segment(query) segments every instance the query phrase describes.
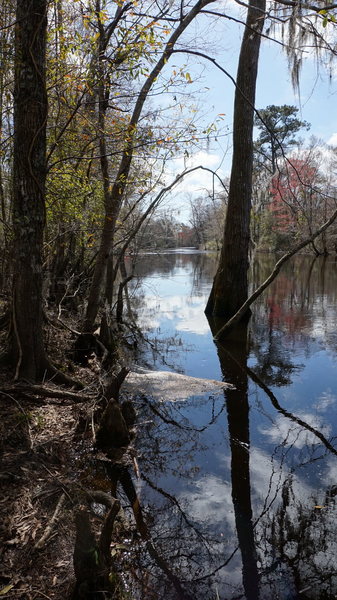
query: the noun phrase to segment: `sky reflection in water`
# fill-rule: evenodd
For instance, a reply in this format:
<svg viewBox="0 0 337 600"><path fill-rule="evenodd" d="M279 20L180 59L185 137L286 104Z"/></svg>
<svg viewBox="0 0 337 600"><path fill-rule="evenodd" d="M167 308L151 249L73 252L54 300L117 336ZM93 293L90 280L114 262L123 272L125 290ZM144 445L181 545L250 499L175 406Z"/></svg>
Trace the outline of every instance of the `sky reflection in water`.
<svg viewBox="0 0 337 600"><path fill-rule="evenodd" d="M172 370L199 377L235 382L237 390L208 397L193 397L184 402L156 404L152 399L139 399L143 424L139 439L140 465L144 480L140 486L142 503L151 521L151 533L156 544L192 598L265 600L270 598L323 600L337 597L336 558L336 514L337 476L336 459L337 337L336 333L337 267L334 260L312 262L311 257L299 257L288 266L268 292L254 307L249 329L247 351L244 343L232 343L217 352L204 311L215 267L215 256L172 253L160 256L147 256L140 267L141 286L137 291L138 324L157 345L160 354L147 351L147 363L157 370ZM146 564L141 565L155 576L151 583L155 598L178 598L180 593L173 584ZM254 288L269 274L272 258L260 257L253 271ZM146 598L147 589L140 592Z"/></svg>

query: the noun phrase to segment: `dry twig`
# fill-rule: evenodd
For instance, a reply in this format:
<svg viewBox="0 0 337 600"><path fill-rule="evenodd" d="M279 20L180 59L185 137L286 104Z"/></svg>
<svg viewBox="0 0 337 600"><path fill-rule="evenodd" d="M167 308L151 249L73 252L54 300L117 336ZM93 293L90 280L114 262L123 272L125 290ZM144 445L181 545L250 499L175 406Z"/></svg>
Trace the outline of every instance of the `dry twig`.
<svg viewBox="0 0 337 600"><path fill-rule="evenodd" d="M42 549L50 537L54 526L55 526L58 517L66 497L64 492L62 493L57 504L53 515L41 538L38 540L34 546L34 550L38 550Z"/></svg>

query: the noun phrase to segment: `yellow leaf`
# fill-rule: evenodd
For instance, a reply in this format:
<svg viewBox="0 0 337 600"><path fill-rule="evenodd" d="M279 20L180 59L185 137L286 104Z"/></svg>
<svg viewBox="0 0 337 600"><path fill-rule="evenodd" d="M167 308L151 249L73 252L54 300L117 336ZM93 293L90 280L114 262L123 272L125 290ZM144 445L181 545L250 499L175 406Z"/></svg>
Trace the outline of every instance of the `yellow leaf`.
<svg viewBox="0 0 337 600"><path fill-rule="evenodd" d="M14 584L9 584L3 588L2 589L0 592L0 596L7 594L14 586Z"/></svg>

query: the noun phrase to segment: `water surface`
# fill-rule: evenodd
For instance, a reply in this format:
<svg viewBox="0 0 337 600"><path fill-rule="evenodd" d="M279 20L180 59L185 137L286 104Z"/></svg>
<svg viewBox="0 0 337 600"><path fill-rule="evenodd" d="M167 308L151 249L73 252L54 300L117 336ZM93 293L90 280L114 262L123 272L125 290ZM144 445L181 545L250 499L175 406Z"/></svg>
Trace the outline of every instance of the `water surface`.
<svg viewBox="0 0 337 600"><path fill-rule="evenodd" d="M187 598L232 600L240 598L250 600L278 598L282 600L298 599L323 600L337 597L336 559L337 553L336 525L337 371L337 264L333 258L315 260L308 256L297 257L285 267L277 280L255 304L248 330L244 328L224 344L216 346L204 311L216 266L216 255L178 252L144 256L138 271L139 282L134 284L134 305L139 325L146 335L142 353L148 366L157 370L171 370L193 376L228 381L236 388L211 396L192 396L188 401L157 403L152 398L139 398L140 423L138 440L139 464L142 477L138 491L153 542L160 557L160 564L142 552L138 556L139 597L165 599ZM254 288L266 278L273 265L273 257L260 256L252 269L251 284Z"/></svg>

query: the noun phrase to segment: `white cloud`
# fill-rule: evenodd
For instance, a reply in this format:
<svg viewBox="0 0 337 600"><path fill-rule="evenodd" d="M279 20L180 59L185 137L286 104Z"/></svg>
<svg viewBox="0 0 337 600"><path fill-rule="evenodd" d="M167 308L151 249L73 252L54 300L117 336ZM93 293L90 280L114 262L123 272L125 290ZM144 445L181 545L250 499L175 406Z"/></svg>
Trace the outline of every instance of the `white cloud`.
<svg viewBox="0 0 337 600"><path fill-rule="evenodd" d="M282 487L289 477L289 471L286 464L281 464L275 457L273 461L268 453L256 447L252 446L249 451L250 455L249 465L252 500L256 514L263 508L268 500L278 497L277 504L280 500L280 493ZM292 488L298 499L305 503L314 491L302 478L292 474ZM217 454L218 461L223 464L225 468L230 469L230 455L225 456Z"/></svg>
<svg viewBox="0 0 337 600"><path fill-rule="evenodd" d="M222 527L225 532L227 523L234 532L235 522L233 504L231 496L231 490L230 483L224 481L220 478L212 474L210 474L194 482L193 491L192 490L186 498L185 492L181 494L181 499L185 498L188 502L189 514L192 515L193 519L202 523L210 523L214 526Z"/></svg>
<svg viewBox="0 0 337 600"><path fill-rule="evenodd" d="M333 486L336 484L337 478L337 467L336 460L335 456L331 456L328 461L327 467L327 471L325 475L325 481L327 486Z"/></svg>
<svg viewBox="0 0 337 600"><path fill-rule="evenodd" d="M185 298L177 295L169 297L146 296L146 312L139 315L139 322L141 327L146 328L155 328L160 326L160 320L157 315L160 312L161 319L176 320L175 329L177 332L184 331L205 335L209 335L209 325L207 320L200 308L206 304L207 300L207 296L198 296L197 300L186 304Z"/></svg>
<svg viewBox="0 0 337 600"><path fill-rule="evenodd" d="M337 146L337 132L335 133L333 133L330 138L329 138L327 142L328 144L333 146Z"/></svg>
<svg viewBox="0 0 337 600"><path fill-rule="evenodd" d="M333 406L336 402L336 398L333 394L330 389L321 394L321 395L314 406L318 412L325 412Z"/></svg>
<svg viewBox="0 0 337 600"><path fill-rule="evenodd" d="M216 171L220 177L224 177L224 173L221 167L224 158L220 155L215 153L210 153L203 151L198 152L187 156L183 155L172 160L171 167L172 178L187 169L195 168L199 166ZM188 193L195 193L206 189L211 190L213 185L212 181L213 177L211 172L201 169L199 169L186 176L175 190L175 195L178 191L179 194ZM215 182L216 189L222 188L216 177Z"/></svg>
<svg viewBox="0 0 337 600"><path fill-rule="evenodd" d="M292 423L280 415L271 427L260 428L261 433L267 436L274 443L283 444L286 440L287 447L292 446L298 449L302 449L306 446L310 447L311 446L320 443L319 438L309 430L306 429L301 425L295 422ZM306 423L313 428L316 429L326 437L328 437L331 431L331 426L323 423L321 417L310 414L304 414L299 416Z"/></svg>

